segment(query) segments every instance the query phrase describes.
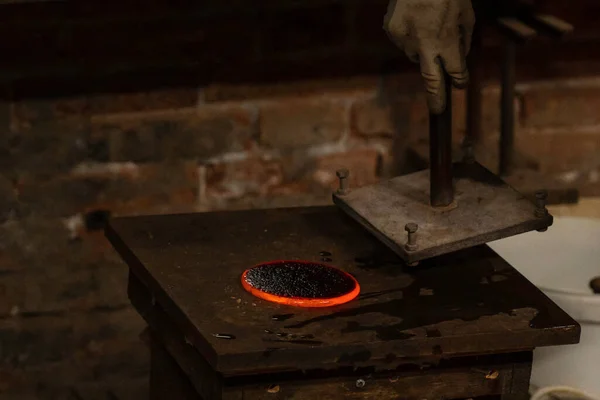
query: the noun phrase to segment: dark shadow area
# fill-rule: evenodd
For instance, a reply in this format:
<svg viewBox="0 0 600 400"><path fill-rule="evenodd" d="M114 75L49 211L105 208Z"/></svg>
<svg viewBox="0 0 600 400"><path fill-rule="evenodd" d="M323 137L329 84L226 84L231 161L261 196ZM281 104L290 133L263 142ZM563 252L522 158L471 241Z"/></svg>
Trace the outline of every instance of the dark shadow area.
<svg viewBox="0 0 600 400"><path fill-rule="evenodd" d="M259 245L246 248L245 229L218 241L213 231L223 232L224 218L245 218L231 210L331 204L331 193L337 186L336 169L349 168L351 188L373 183L383 176L396 175L417 164L405 154L411 140L420 139L426 149L428 115L417 67L391 43L382 28L388 0L127 0L0 0L0 277L0 396L3 400L72 399L147 399L149 371L162 377L166 364L153 359L139 335L147 325L127 294L127 267L102 233L108 224L123 216L159 214L178 221L171 230L140 230L140 253L151 251L160 257L177 243L179 257L198 242L210 245L205 253L191 254L180 266L188 269L220 245L222 259L247 262L240 249L265 250L264 260L274 259L282 240L294 249L315 242L307 256L341 267L340 248L366 247L347 257L362 277L382 276L377 283L392 285L364 291L355 310L338 317L350 319L337 327L358 335L383 334L463 317L467 320L510 311L516 299L500 297L469 311L458 310L466 302L454 296L463 289L465 299L496 289L509 291L512 280L493 282L490 267L479 270L489 274L489 285L465 280L455 286L423 269L402 300L398 285L405 268L363 236L340 235L340 224L356 227L350 218L307 214L298 219L299 235L274 213ZM597 79L575 84L566 78L597 76L600 69L600 31L596 28L600 7L598 0L534 0L540 12L558 16L575 25L575 33L561 41L540 38L518 48L516 79L529 88L518 94L518 123L528 131L521 135L535 159L554 172L578 167L582 155L599 151ZM479 67L482 85L483 130L494 131L498 126L497 86L500 76L502 38L481 13L484 29ZM301 323L311 327L326 322L283 312L263 314L271 329L264 357L279 358L276 349L295 339L303 349L322 339L297 332L281 333L282 327ZM201 291L213 290L224 298L217 312L257 312L254 304L209 285L187 291L196 305ZM434 297L420 294L425 282L450 309L444 316L412 314L401 323L395 317L436 305ZM199 230L189 216L221 209L208 230ZM225 326L213 331L227 345L244 340ZM436 357L449 351L445 345L428 343L425 349ZM424 334L429 342L439 339L441 329L426 327ZM507 7L508 0L474 0L481 4ZM379 323L367 320L372 309L384 311ZM189 282L194 270L170 288ZM591 182L588 190L600 193L599 184ZM319 240L339 235L333 244ZM221 280L219 267L209 272ZM163 398L178 398L176 389ZM190 344L180 341L186 354ZM478 286L470 293L466 284ZM358 359L349 353L348 363Z"/></svg>
<svg viewBox="0 0 600 400"><path fill-rule="evenodd" d="M121 92L149 90L165 87L196 87L214 83L265 83L278 81L351 76L417 70L391 44L382 29L382 20L387 4L386 0L366 1L359 0L283 1L260 0L250 3L239 1L184 1L170 2L154 0L139 7L136 2L103 3L88 1L74 3L61 1L12 3L0 6L0 49L3 55L1 83L11 88L2 94L14 98L57 96L96 92ZM555 13L576 26L576 33L562 44L541 40L519 50L519 79L589 74L598 70L590 61L600 62L600 46L592 45L598 38L591 21L586 20L586 15L597 15L598 4L585 0L575 9L555 1L537 1L535 6L543 12ZM484 74L486 79L497 79L499 58L498 39L493 31L484 40ZM487 12L503 14L504 10L492 10Z"/></svg>

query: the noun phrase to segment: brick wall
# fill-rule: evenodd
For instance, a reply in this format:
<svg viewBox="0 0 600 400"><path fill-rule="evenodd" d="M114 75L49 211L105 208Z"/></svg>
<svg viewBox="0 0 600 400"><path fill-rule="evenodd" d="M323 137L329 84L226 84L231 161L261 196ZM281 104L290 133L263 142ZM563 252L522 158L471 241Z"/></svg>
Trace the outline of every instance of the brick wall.
<svg viewBox="0 0 600 400"><path fill-rule="evenodd" d="M362 185L394 171L403 161L403 152L408 144L427 139L427 110L417 77L413 75L388 75L287 83L279 85L243 86L210 85L203 88L169 89L143 93L79 96L70 98L16 101L9 105L9 128L4 148L5 179L9 181L18 200L17 214L22 217L64 218L95 210L109 210L115 214L160 211L166 206L187 209L231 208L243 199L287 197L318 195L326 200L335 183L335 168L350 166L353 185ZM554 174L587 167L594 158L599 145L597 105L600 97L600 78L574 79L520 83L517 88L517 139L521 150L538 161L541 171ZM483 129L490 141L497 139L499 124L499 87L491 83L484 88ZM465 130L464 91L454 91L454 139L459 142Z"/></svg>
<svg viewBox="0 0 600 400"><path fill-rule="evenodd" d="M390 46L380 29L386 2L323 2L276 8L265 2L268 12L207 18L198 10L184 13L175 6L167 13L164 5L138 10L123 3L120 15L113 10L81 7L75 16L61 8L7 8L1 35L19 40L0 40L4 55L0 113L0 395L18 398L137 398L143 395L148 365L147 353L137 337L144 324L129 307L125 292L126 269L102 236L101 229L108 216L328 203L337 167L350 167L352 185L366 184L406 168L405 150L410 144L424 140L427 129L427 111L416 71ZM600 76L594 76L598 63L594 29L582 19L582 32L561 46L540 42L521 51L519 69L517 132L519 149L539 162L541 171L573 181L590 194L597 193L596 155L600 147ZM499 129L496 44L493 35L487 38L483 122L487 140L494 141ZM455 140L464 133L464 92L455 92ZM223 21L234 23L236 35L222 30Z"/></svg>

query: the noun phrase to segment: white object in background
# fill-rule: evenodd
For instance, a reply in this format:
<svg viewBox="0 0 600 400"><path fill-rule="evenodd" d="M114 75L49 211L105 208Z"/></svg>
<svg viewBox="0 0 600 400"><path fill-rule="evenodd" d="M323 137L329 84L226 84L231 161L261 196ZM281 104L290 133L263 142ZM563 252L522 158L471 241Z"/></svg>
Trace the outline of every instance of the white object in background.
<svg viewBox="0 0 600 400"><path fill-rule="evenodd" d="M547 400L566 399L575 400L573 399L582 400L598 400L598 399L582 391L566 386L549 386L535 391L535 393L531 396L530 400Z"/></svg>
<svg viewBox="0 0 600 400"><path fill-rule="evenodd" d="M537 348L534 352L534 358L531 383L543 390L547 387L556 386L567 386L600 399L600 295L594 295L589 286L590 279L600 276L600 219L575 217L555 217L553 226L545 233L531 232L489 243L489 246L539 288L566 312L580 323L582 328L581 340L578 345Z"/></svg>

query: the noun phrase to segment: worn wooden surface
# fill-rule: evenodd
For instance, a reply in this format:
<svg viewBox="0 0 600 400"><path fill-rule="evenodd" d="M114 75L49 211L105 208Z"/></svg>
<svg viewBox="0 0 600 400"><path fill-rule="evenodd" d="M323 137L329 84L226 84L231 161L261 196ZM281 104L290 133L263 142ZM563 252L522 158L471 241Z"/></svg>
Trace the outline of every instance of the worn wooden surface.
<svg viewBox="0 0 600 400"><path fill-rule="evenodd" d="M207 399L220 398L223 388L222 376L213 369L197 350L192 347L186 336L166 313L161 305L156 302L148 290L134 275L130 274L128 290L132 304L148 324L151 340L160 342L160 347L165 349L177 362L178 368L184 371L194 389L202 398ZM160 388L156 390L161 392Z"/></svg>
<svg viewBox="0 0 600 400"><path fill-rule="evenodd" d="M480 397L515 399L526 397L528 385L515 385L515 371L527 365L527 360L520 362L508 363L500 365L483 365L484 371L476 366L451 369L440 371L411 372L378 374L361 377L357 375L327 379L286 381L280 381L275 378L270 381L231 387L217 398L232 400L253 400L312 399L317 398L330 400L347 399L430 399L454 399ZM204 398L193 391L189 377L179 368L176 360L157 341L152 348L151 399L173 398L194 400ZM521 354L515 357L523 358Z"/></svg>
<svg viewBox="0 0 600 400"><path fill-rule="evenodd" d="M176 362L158 340L151 341L151 359L150 382L150 400L163 400L167 399L188 400L200 400L202 399L194 389L188 378Z"/></svg>
<svg viewBox="0 0 600 400"><path fill-rule="evenodd" d="M409 269L390 251L333 206L181 215L122 218L113 221L107 231L108 237L150 294L154 303L159 304L192 346L215 370L226 375L238 375L258 371L280 371L332 366L398 365L413 359L430 357L447 358L480 353L511 352L542 346L576 343L579 337L579 325L485 245L423 262L419 268ZM361 284L362 294L356 301L335 308L318 310L290 308L261 301L244 292L239 281L241 272L249 266L273 259L294 259L319 260L321 251L331 251L334 264L354 275ZM235 335L235 340L216 339L215 333ZM292 335L312 335L312 339L298 340ZM285 315L285 320L274 320L274 315Z"/></svg>
<svg viewBox="0 0 600 400"><path fill-rule="evenodd" d="M382 370L371 368L341 368L328 370L296 371L285 373L257 374L239 377L225 377L212 371L199 354L189 345L159 304L154 302L142 283L132 274L130 278L130 294L132 302L148 323L152 331L152 354L151 393L154 398L165 398L167 394L188 398L240 400L271 398L276 399L292 398L297 399L311 399L316 396L326 399L353 398L362 399L424 399L440 398L453 399L489 396L503 396L507 398L521 398L528 393L529 374L532 358L531 352L458 358L450 360L421 360L421 364L408 364Z"/></svg>

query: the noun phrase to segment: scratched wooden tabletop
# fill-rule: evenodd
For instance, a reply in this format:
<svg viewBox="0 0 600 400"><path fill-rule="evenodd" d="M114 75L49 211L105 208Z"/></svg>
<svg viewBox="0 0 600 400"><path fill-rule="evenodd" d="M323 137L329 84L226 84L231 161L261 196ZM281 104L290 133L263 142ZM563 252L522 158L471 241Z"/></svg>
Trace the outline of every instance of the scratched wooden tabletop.
<svg viewBox="0 0 600 400"><path fill-rule="evenodd" d="M399 359L438 358L529 350L539 346L578 343L580 330L578 324L490 249L484 245L428 260L415 267L408 267L394 254L334 206L115 218L105 233L136 276L189 340L218 372L233 373L246 365L267 369L299 368L326 363L349 365L392 362ZM239 278L246 268L270 260L295 259L319 261L323 251L331 253L332 264L354 275L361 285L361 295L351 303L326 309L301 309L265 302L244 292Z"/></svg>

